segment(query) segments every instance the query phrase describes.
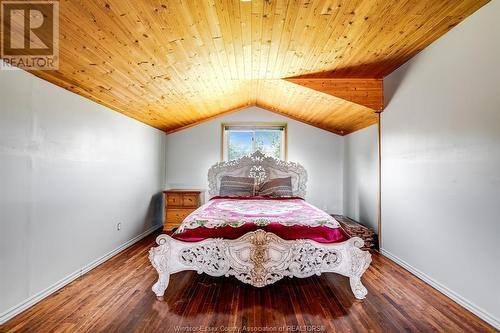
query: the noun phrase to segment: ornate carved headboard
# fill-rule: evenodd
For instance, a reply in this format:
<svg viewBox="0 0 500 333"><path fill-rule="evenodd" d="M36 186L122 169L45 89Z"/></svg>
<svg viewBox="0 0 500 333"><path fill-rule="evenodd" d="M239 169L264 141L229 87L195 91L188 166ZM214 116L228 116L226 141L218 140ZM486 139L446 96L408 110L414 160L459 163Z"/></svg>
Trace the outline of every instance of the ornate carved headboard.
<svg viewBox="0 0 500 333"><path fill-rule="evenodd" d="M297 163L280 160L266 156L258 150L252 154L239 159L226 162L221 162L217 163L210 168L208 172L209 190L209 197L219 195L220 183L222 177L227 175L245 177L252 177L256 179L256 183L260 184L270 178L291 177L293 194L296 196L304 198L306 193L307 172L303 166Z"/></svg>

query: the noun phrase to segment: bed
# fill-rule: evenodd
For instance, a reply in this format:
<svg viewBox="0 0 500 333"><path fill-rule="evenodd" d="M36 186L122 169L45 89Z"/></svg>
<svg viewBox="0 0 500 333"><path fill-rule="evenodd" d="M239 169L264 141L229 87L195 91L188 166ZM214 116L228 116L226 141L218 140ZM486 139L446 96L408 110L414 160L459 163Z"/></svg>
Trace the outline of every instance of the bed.
<svg viewBox="0 0 500 333"><path fill-rule="evenodd" d="M210 200L187 217L176 232L170 236L162 233L156 240L158 246L150 249L149 258L153 266L158 271L158 279L151 289L161 301L168 286L170 275L181 271L192 270L214 276L233 276L242 282L258 287L263 287L287 277L304 278L328 272L338 273L349 278L352 292L357 299L363 299L368 292L361 282L361 277L371 262L370 252L360 250L364 243L360 238L348 236L334 218L305 201L307 172L300 164L278 160L264 155L257 151L251 155L227 162L219 162L210 168L208 174ZM257 186L274 179L289 178L291 195L285 197L241 196L233 196L221 195L221 181L230 177L241 177L252 178Z"/></svg>

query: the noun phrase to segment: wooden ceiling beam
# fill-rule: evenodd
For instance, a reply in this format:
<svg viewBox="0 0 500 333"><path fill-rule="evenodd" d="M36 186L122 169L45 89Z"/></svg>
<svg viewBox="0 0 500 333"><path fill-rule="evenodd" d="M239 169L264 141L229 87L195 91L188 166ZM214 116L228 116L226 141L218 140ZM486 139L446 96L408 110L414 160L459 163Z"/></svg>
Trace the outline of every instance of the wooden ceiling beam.
<svg viewBox="0 0 500 333"><path fill-rule="evenodd" d="M384 108L383 79L363 78L287 78L286 80L293 83L327 94L367 107L377 112L381 112Z"/></svg>

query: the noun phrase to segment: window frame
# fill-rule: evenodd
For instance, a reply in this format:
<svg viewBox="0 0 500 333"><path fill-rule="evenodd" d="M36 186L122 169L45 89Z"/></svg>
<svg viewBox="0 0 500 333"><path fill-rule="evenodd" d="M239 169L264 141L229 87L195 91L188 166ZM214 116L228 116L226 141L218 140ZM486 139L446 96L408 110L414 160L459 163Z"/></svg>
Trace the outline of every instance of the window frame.
<svg viewBox="0 0 500 333"><path fill-rule="evenodd" d="M283 146L283 160L287 161L288 136L288 132L287 123L270 123L266 122L262 123L254 122L236 122L232 123L221 123L221 134L220 157L220 161L227 161L226 150L227 140L226 131L226 127L240 127L243 129L248 128L248 130L254 129L258 127L261 128L270 127L281 127L283 130L283 138L282 142Z"/></svg>

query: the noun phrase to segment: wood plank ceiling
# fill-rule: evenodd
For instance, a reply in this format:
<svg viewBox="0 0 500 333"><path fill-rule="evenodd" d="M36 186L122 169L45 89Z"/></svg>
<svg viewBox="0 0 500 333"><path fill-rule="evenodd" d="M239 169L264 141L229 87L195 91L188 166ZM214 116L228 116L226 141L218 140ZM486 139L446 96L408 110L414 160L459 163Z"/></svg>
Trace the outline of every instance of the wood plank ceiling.
<svg viewBox="0 0 500 333"><path fill-rule="evenodd" d="M483 0L262 0L243 1L236 0L60 0L60 67L58 71L38 71L33 74L154 127L170 132L245 106L257 105L339 134L346 134L375 123L377 119L375 112L383 109L382 81L365 79L381 79L487 2Z"/></svg>

